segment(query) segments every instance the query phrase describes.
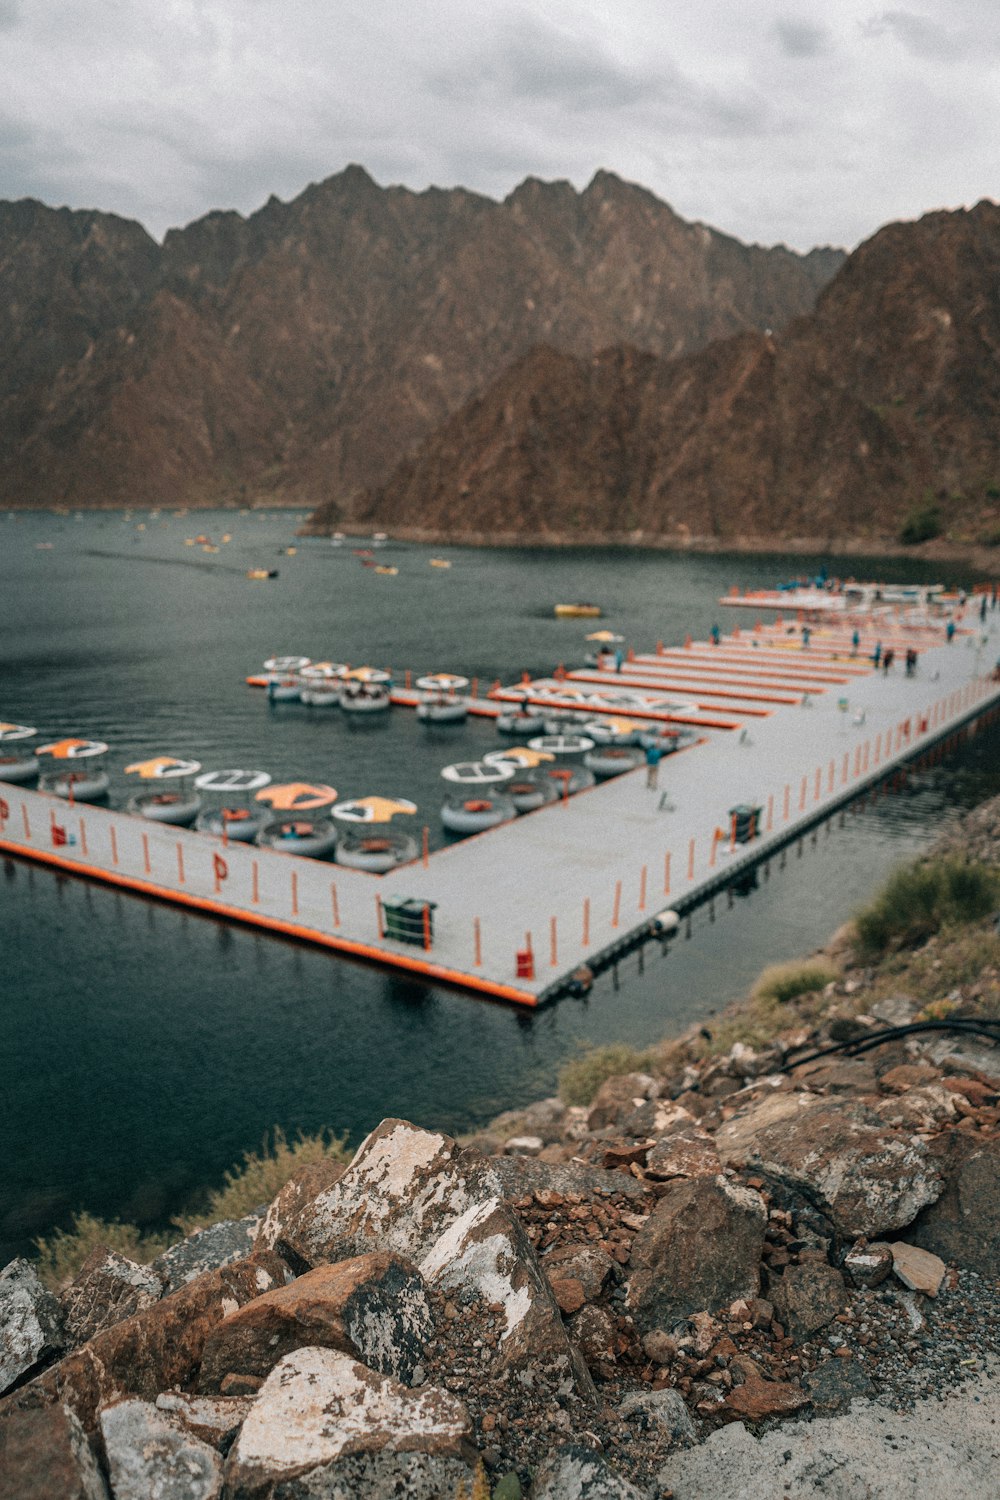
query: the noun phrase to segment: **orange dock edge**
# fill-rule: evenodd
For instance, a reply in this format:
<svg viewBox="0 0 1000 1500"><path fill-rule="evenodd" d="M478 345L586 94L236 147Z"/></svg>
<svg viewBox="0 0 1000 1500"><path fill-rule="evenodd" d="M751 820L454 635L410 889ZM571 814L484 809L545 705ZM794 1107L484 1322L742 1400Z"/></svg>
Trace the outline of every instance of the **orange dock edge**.
<svg viewBox="0 0 1000 1500"><path fill-rule="evenodd" d="M357 958L404 970L421 977L532 1008L538 1006L538 997L531 993L407 955L386 950L228 904L119 874L95 865L65 858L46 850L31 848L0 838L0 852L53 866L67 873L95 879L152 898L200 910L210 915L273 931L298 940L333 949Z"/></svg>

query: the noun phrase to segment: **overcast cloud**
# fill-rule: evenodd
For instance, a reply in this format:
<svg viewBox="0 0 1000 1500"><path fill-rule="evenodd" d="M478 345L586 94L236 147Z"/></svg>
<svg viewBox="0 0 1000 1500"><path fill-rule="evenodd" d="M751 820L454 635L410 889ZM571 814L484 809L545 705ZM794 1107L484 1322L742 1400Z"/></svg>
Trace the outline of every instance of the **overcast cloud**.
<svg viewBox="0 0 1000 1500"><path fill-rule="evenodd" d="M533 0L20 0L0 0L0 196L104 209L139 219L157 236L214 208L254 209L358 161L382 184L463 186L502 198L527 175L569 179L580 189L602 166L648 187L683 215L763 243L854 245L886 221L999 195L1000 8L986 0L916 0L912 6L843 0Z"/></svg>

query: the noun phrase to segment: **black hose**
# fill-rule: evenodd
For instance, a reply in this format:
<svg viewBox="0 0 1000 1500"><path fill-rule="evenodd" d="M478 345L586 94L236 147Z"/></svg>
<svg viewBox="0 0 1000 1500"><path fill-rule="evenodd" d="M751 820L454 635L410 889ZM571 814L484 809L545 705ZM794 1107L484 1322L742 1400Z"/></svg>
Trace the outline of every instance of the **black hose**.
<svg viewBox="0 0 1000 1500"><path fill-rule="evenodd" d="M781 1072L824 1057L842 1053L853 1056L867 1051L884 1043L898 1040L909 1035L923 1032L944 1031L980 1035L1000 1045L1000 1021L959 1017L930 1020L889 1027L845 1041L832 1044L797 1057L789 1056L776 1071Z"/></svg>

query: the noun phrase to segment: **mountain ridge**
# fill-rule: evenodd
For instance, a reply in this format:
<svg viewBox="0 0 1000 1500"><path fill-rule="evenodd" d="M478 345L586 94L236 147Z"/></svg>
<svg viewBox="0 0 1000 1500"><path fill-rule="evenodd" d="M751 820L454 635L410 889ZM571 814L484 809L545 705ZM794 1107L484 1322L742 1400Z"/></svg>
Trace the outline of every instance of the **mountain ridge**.
<svg viewBox="0 0 1000 1500"><path fill-rule="evenodd" d="M273 197L247 218L229 210L213 212L155 243L139 225L94 211L0 205L0 440L0 504L333 504L382 481L427 434L535 344L549 342L583 356L625 340L674 358L740 329L778 327L809 307L843 254L822 248L804 257L782 247L764 250L683 220L646 190L601 171L580 194L569 184L528 179L500 202L460 189L383 188L356 165L284 202Z"/></svg>

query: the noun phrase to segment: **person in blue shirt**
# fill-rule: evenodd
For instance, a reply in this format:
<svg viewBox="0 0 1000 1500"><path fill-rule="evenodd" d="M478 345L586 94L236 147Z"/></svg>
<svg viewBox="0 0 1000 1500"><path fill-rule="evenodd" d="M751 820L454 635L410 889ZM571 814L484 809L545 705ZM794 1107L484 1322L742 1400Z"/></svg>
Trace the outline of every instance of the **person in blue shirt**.
<svg viewBox="0 0 1000 1500"><path fill-rule="evenodd" d="M659 764L663 754L662 748L655 741L651 741L647 746L645 754L647 769L647 788L654 790L657 786Z"/></svg>

